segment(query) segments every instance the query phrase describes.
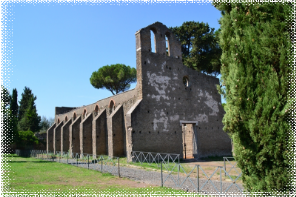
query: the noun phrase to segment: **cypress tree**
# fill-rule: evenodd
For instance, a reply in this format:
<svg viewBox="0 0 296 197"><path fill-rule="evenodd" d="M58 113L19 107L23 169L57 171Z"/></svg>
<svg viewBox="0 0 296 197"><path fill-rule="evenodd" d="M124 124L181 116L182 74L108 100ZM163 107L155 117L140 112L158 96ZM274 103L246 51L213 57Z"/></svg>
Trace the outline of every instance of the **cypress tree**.
<svg viewBox="0 0 296 197"><path fill-rule="evenodd" d="M291 191L291 184L292 176L289 172L289 161L291 158L288 152L293 135L289 135L290 126L288 121L290 104L289 91L289 74L291 74L291 67L288 61L290 57L291 39L288 28L287 18L290 14L291 6L285 3L259 3L255 4L237 3L225 3L213 2L214 6L218 8L222 13L222 17L220 21L221 27L221 31L219 44L222 50L221 63L221 82L222 86L218 88L220 92L226 99L227 104L225 108L226 113L223 119L224 131L228 131L233 140L235 157L237 164L242 169L242 179L246 190L253 192L263 191L267 192L276 191Z"/></svg>
<svg viewBox="0 0 296 197"><path fill-rule="evenodd" d="M29 101L28 105L29 105L24 114L22 119L19 122L19 126L21 131L27 131L38 132L41 128L40 126L41 118L42 117L38 116L36 107L34 103L34 98L31 98Z"/></svg>
<svg viewBox="0 0 296 197"><path fill-rule="evenodd" d="M1 86L1 109L4 110L2 109L7 109L9 106L11 99L11 97L8 90L2 85Z"/></svg>
<svg viewBox="0 0 296 197"><path fill-rule="evenodd" d="M13 115L15 116L13 117L17 117L18 113L18 108L17 95L17 91L18 90L14 89L13 90L10 103L10 110L11 110Z"/></svg>
<svg viewBox="0 0 296 197"><path fill-rule="evenodd" d="M32 98L33 98L33 103L37 98L37 97L33 95L32 90L30 88L26 87L25 86L24 91L21 96L22 96L22 97L19 103L19 107L18 120L20 121L23 117L25 113L25 112L29 106L29 103Z"/></svg>
<svg viewBox="0 0 296 197"><path fill-rule="evenodd" d="M2 120L3 138L2 137L3 141L2 148L3 148L2 153L12 153L11 146L13 144L17 142L18 137L18 133L17 124L18 124L17 119L12 113L12 111L8 109L3 109L5 110L2 110L3 119Z"/></svg>

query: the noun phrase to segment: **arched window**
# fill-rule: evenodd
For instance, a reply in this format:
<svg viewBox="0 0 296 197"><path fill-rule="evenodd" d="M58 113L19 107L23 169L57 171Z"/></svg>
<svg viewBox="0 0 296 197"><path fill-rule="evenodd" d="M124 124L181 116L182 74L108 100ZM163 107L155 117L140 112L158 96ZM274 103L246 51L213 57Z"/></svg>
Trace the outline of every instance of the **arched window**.
<svg viewBox="0 0 296 197"><path fill-rule="evenodd" d="M110 100L109 107L109 113L111 114L115 109L115 104L114 100Z"/></svg>
<svg viewBox="0 0 296 197"><path fill-rule="evenodd" d="M66 123L68 121L68 117L66 115L65 120Z"/></svg>
<svg viewBox="0 0 296 197"><path fill-rule="evenodd" d="M58 117L57 123L59 124L60 123L60 119Z"/></svg>
<svg viewBox="0 0 296 197"><path fill-rule="evenodd" d="M165 36L166 50L166 55L169 56L170 56L170 51L169 38L169 33L166 33Z"/></svg>
<svg viewBox="0 0 296 197"><path fill-rule="evenodd" d="M94 111L94 116L97 116L99 111L99 107L100 106L96 105Z"/></svg>
<svg viewBox="0 0 296 197"><path fill-rule="evenodd" d="M87 114L86 108L85 110L84 108L83 115L83 119L86 118Z"/></svg>
<svg viewBox="0 0 296 197"><path fill-rule="evenodd" d="M156 37L155 36L156 30L152 29L150 30L151 42L151 52L156 53L157 52L156 49Z"/></svg>
<svg viewBox="0 0 296 197"><path fill-rule="evenodd" d="M73 120L75 120L77 116L75 111L73 114Z"/></svg>
<svg viewBox="0 0 296 197"><path fill-rule="evenodd" d="M184 76L183 79L183 83L186 89L189 85L189 78L186 76Z"/></svg>

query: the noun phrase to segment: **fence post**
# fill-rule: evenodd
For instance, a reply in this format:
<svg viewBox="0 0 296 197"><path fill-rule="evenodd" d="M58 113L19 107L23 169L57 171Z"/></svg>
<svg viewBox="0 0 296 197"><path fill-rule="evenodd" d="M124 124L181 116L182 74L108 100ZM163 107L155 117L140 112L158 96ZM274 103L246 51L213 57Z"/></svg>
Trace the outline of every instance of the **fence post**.
<svg viewBox="0 0 296 197"><path fill-rule="evenodd" d="M67 165L68 163L68 156L69 152L67 152Z"/></svg>
<svg viewBox="0 0 296 197"><path fill-rule="evenodd" d="M195 165L197 166L197 192L199 192L199 165Z"/></svg>
<svg viewBox="0 0 296 197"><path fill-rule="evenodd" d="M117 158L118 164L118 177L120 177L120 168L119 161L119 157Z"/></svg>
<svg viewBox="0 0 296 197"><path fill-rule="evenodd" d="M180 163L178 163L178 180L177 183L179 187L180 178L179 180L179 177L180 167Z"/></svg>
<svg viewBox="0 0 296 197"><path fill-rule="evenodd" d="M159 167L159 154L157 154L158 162L157 163L157 167Z"/></svg>
<svg viewBox="0 0 296 197"><path fill-rule="evenodd" d="M101 158L101 171L102 173L103 165L103 160Z"/></svg>
<svg viewBox="0 0 296 197"><path fill-rule="evenodd" d="M225 176L226 178L226 170L225 157L223 157L224 163Z"/></svg>
<svg viewBox="0 0 296 197"><path fill-rule="evenodd" d="M220 184L221 188L221 194L222 192L222 177L221 170L222 166L220 166L220 182L221 186Z"/></svg>
<svg viewBox="0 0 296 197"><path fill-rule="evenodd" d="M88 171L89 169L89 154L88 156Z"/></svg>
<svg viewBox="0 0 296 197"><path fill-rule="evenodd" d="M163 176L162 165L162 161L161 163L161 187L163 187Z"/></svg>

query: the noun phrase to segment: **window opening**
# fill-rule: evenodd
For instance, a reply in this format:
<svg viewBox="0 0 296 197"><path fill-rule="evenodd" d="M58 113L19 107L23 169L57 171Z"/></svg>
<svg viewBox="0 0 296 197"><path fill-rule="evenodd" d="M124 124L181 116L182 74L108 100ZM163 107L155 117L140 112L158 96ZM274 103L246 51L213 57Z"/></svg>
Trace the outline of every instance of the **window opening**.
<svg viewBox="0 0 296 197"><path fill-rule="evenodd" d="M188 87L189 85L189 80L187 76L184 76L183 79L183 83L185 87Z"/></svg>
<svg viewBox="0 0 296 197"><path fill-rule="evenodd" d="M65 118L65 122L68 121L67 115Z"/></svg>
<svg viewBox="0 0 296 197"><path fill-rule="evenodd" d="M109 113L111 114L115 109L115 105L113 100L111 100L109 106Z"/></svg>
<svg viewBox="0 0 296 197"><path fill-rule="evenodd" d="M86 109L84 109L83 116L83 118L86 118L87 112L86 114Z"/></svg>
<svg viewBox="0 0 296 197"><path fill-rule="evenodd" d="M169 40L167 34L165 36L166 50L166 55L169 56L170 56L169 47Z"/></svg>
<svg viewBox="0 0 296 197"><path fill-rule="evenodd" d="M94 111L94 115L97 116L98 114L99 108L97 104Z"/></svg>
<svg viewBox="0 0 296 197"><path fill-rule="evenodd" d="M77 119L76 118L76 113L74 112L73 116L73 120Z"/></svg>
<svg viewBox="0 0 296 197"><path fill-rule="evenodd" d="M155 35L153 30L150 30L151 38L151 52L156 53L156 42Z"/></svg>

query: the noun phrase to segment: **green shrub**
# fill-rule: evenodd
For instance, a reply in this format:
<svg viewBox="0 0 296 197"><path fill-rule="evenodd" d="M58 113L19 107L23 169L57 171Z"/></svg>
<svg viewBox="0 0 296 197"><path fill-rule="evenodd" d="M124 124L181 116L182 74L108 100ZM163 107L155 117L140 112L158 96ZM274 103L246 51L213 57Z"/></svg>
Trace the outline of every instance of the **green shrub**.
<svg viewBox="0 0 296 197"><path fill-rule="evenodd" d="M38 138L36 137L32 131L19 131L18 141L17 145L19 149L31 149L35 146L33 145L38 145L39 141L38 143Z"/></svg>

